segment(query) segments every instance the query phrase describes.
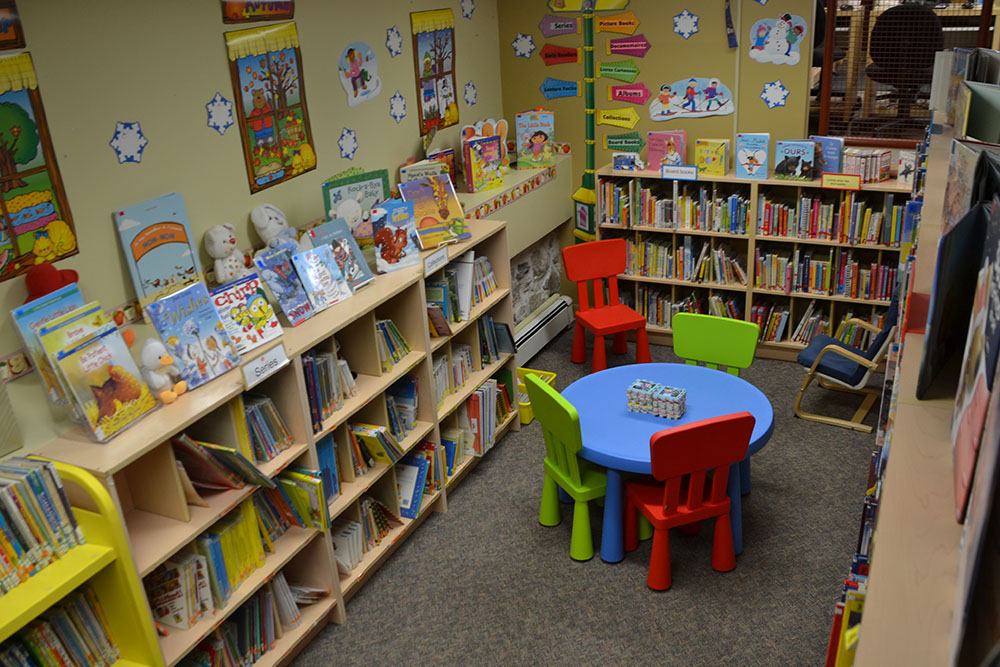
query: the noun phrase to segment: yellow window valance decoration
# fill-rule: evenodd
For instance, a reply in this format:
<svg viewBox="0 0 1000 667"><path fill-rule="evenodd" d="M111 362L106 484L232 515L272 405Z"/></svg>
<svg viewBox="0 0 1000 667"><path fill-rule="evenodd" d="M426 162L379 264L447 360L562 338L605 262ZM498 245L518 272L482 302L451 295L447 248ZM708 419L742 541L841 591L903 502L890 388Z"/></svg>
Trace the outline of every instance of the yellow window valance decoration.
<svg viewBox="0 0 1000 667"><path fill-rule="evenodd" d="M414 35L423 32L432 32L438 30L450 28L454 28L454 16L451 9L441 9L415 13L411 14L411 27Z"/></svg>
<svg viewBox="0 0 1000 667"><path fill-rule="evenodd" d="M0 58L0 94L12 91L18 91L25 88L36 89L38 85L30 54L26 52L19 54Z"/></svg>
<svg viewBox="0 0 1000 667"><path fill-rule="evenodd" d="M268 52L274 52L289 48L297 48L299 44L295 22L278 24L225 33L228 55L231 62L243 57L261 55Z"/></svg>

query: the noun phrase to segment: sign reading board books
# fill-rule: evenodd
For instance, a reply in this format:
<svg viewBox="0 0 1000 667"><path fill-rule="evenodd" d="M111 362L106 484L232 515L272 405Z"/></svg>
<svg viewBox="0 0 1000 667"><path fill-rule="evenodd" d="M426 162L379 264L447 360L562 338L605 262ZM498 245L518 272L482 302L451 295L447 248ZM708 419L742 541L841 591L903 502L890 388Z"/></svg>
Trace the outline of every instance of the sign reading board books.
<svg viewBox="0 0 1000 667"><path fill-rule="evenodd" d="M554 123L554 112L541 109L535 109L516 114L515 121L515 135L517 143L518 169L552 166L555 162L555 158L553 145Z"/></svg>
<svg viewBox="0 0 1000 667"><path fill-rule="evenodd" d="M398 184L402 200L413 203L419 244L423 250L432 249L444 244L451 243L470 238L472 234L468 229L462 208L449 179L443 176Z"/></svg>
<svg viewBox="0 0 1000 667"><path fill-rule="evenodd" d="M377 251L376 258L376 267L379 273L387 273L418 264L420 260L413 203L392 199L372 211L373 227Z"/></svg>
<svg viewBox="0 0 1000 667"><path fill-rule="evenodd" d="M257 267L261 277L281 307L292 327L296 326L313 316L314 312L307 295L292 263L292 256L298 249L295 244L289 242L280 245L260 256L254 258L254 262Z"/></svg>
<svg viewBox="0 0 1000 667"><path fill-rule="evenodd" d="M267 342L281 336L282 330L275 313L265 295L262 283L256 273L250 275L213 289L210 294L217 312L226 330L236 346L238 352L242 355Z"/></svg>
<svg viewBox="0 0 1000 667"><path fill-rule="evenodd" d="M364 258L361 250L347 224L343 219L337 218L318 225L308 230L306 235L314 247L326 244L330 246L334 257L342 273L354 291L374 280L374 276Z"/></svg>

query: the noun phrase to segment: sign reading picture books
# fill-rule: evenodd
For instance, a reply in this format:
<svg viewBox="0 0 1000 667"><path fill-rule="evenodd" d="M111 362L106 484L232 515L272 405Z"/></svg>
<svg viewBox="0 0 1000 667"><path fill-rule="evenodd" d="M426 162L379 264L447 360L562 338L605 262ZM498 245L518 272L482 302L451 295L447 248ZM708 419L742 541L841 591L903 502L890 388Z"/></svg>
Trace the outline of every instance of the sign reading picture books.
<svg viewBox="0 0 1000 667"><path fill-rule="evenodd" d="M303 84L301 58L296 26L290 22L225 33L231 76L236 94L236 117L240 126L250 190L256 192L315 168L316 162Z"/></svg>
<svg viewBox="0 0 1000 667"><path fill-rule="evenodd" d="M347 101L349 106L353 107L378 96L381 90L381 85L375 53L369 45L363 42L353 42L344 47L338 62L338 72L341 84L347 93Z"/></svg>
<svg viewBox="0 0 1000 667"><path fill-rule="evenodd" d="M371 221L371 209L389 198L389 179L387 170L382 169L338 178L332 178L322 184L324 207L328 219L340 218L346 222L359 246L363 250L373 247L373 233Z"/></svg>
<svg viewBox="0 0 1000 667"><path fill-rule="evenodd" d="M728 115L733 113L735 108L732 91L716 77L691 77L660 86L658 95L652 98L648 107L651 121L664 121L679 118L694 118L718 115Z"/></svg>
<svg viewBox="0 0 1000 667"><path fill-rule="evenodd" d="M455 91L454 68L455 64L454 43L454 17L451 9L441 9L410 14L413 37L414 57L418 94L417 98L420 121L420 132L422 136L432 131L457 124L459 117Z"/></svg>
<svg viewBox="0 0 1000 667"><path fill-rule="evenodd" d="M750 41L749 56L758 62L765 63L796 65L800 60L800 47L806 37L807 31L806 21L800 16L786 13L776 19L761 19L754 23L750 31Z"/></svg>

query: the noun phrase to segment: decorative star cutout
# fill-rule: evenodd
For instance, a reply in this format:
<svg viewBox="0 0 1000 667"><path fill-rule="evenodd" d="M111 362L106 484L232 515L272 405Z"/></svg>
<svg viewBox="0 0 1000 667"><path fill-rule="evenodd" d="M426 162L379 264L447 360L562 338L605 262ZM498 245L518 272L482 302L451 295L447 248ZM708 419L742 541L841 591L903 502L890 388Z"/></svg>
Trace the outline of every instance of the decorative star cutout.
<svg viewBox="0 0 1000 667"><path fill-rule="evenodd" d="M358 148L357 134L355 130L344 127L338 141L340 149L341 157L353 160Z"/></svg>
<svg viewBox="0 0 1000 667"><path fill-rule="evenodd" d="M699 31L699 17L691 13L686 9L679 14L673 17L673 32L681 36L685 39L689 39L691 36Z"/></svg>
<svg viewBox="0 0 1000 667"><path fill-rule="evenodd" d="M386 46L391 56L394 58L402 53L402 36L397 26L393 26L386 30Z"/></svg>
<svg viewBox="0 0 1000 667"><path fill-rule="evenodd" d="M113 137L109 144L115 152L120 164L127 162L141 163L142 152L149 142L143 134L139 122L129 123L118 121Z"/></svg>
<svg viewBox="0 0 1000 667"><path fill-rule="evenodd" d="M534 39L531 35L519 32L511 44L517 57L529 58L535 49Z"/></svg>
<svg viewBox="0 0 1000 667"><path fill-rule="evenodd" d="M464 99L467 105L472 106L476 104L478 92L476 87L473 81L470 81L464 85Z"/></svg>
<svg viewBox="0 0 1000 667"><path fill-rule="evenodd" d="M471 19L476 7L475 6L475 0L462 0L461 5L461 9L463 17L467 19Z"/></svg>
<svg viewBox="0 0 1000 667"><path fill-rule="evenodd" d="M756 0L757 2L763 6L764 5L766 5L768 0Z"/></svg>
<svg viewBox="0 0 1000 667"><path fill-rule="evenodd" d="M390 116L398 123L407 115L406 106L406 100L399 90L397 90L390 99L389 110Z"/></svg>
<svg viewBox="0 0 1000 667"><path fill-rule="evenodd" d="M769 109L773 109L779 106L785 106L786 99L790 92L783 84L780 79L776 81L765 83L760 97L766 104Z"/></svg>
<svg viewBox="0 0 1000 667"><path fill-rule="evenodd" d="M220 135L224 135L227 129L234 124L233 110L234 106L232 102L227 99L218 92L215 95L206 105L208 115L207 126L216 130Z"/></svg>

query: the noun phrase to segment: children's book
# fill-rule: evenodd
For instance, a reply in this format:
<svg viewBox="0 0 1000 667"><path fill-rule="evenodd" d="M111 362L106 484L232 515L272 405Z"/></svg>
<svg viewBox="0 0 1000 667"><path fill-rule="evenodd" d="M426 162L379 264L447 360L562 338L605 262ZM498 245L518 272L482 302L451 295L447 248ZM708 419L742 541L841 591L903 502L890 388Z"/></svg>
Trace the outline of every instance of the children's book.
<svg viewBox="0 0 1000 667"><path fill-rule="evenodd" d="M36 333L40 342L53 369L57 368L56 361L59 352L92 335L108 322L99 302L95 301L52 319L36 328ZM56 372L64 396L73 396L62 373ZM74 421L82 421L84 415L74 412Z"/></svg>
<svg viewBox="0 0 1000 667"><path fill-rule="evenodd" d="M355 291L372 281L374 277L364 257L345 220L337 218L323 223L308 230L306 236L315 248L326 243L331 246L334 258L344 277Z"/></svg>
<svg viewBox="0 0 1000 667"><path fill-rule="evenodd" d="M446 162L426 159L424 160L400 167L400 182L407 182L433 176L443 175L448 176L448 166Z"/></svg>
<svg viewBox="0 0 1000 667"><path fill-rule="evenodd" d="M554 136L554 112L541 109L535 109L518 113L515 117L515 131L518 159L517 168L521 169L551 166L555 161L555 153L553 144Z"/></svg>
<svg viewBox="0 0 1000 667"><path fill-rule="evenodd" d="M769 133L736 133L736 156L735 173L737 177L762 180L768 178L768 162L770 137Z"/></svg>
<svg viewBox="0 0 1000 667"><path fill-rule="evenodd" d="M418 239L421 249L426 250L471 237L462 208L450 180L441 176L411 182L398 184L402 200L413 203Z"/></svg>
<svg viewBox="0 0 1000 667"><path fill-rule="evenodd" d="M672 130L670 131L649 131L647 137L647 166L653 170L658 170L660 166L669 165L667 166L687 164L686 141L686 131L680 130Z"/></svg>
<svg viewBox="0 0 1000 667"><path fill-rule="evenodd" d="M426 458L410 453L401 459L395 466L397 485L400 507L400 513L403 517L412 519L417 517L420 509L429 462Z"/></svg>
<svg viewBox="0 0 1000 667"><path fill-rule="evenodd" d="M700 174L724 176L728 171L729 139L697 139L695 149L695 164Z"/></svg>
<svg viewBox="0 0 1000 667"><path fill-rule="evenodd" d="M500 137L495 136L489 137L477 137L463 141L463 155L467 192L474 192L501 187L504 182L502 167L503 158L506 150L501 144Z"/></svg>
<svg viewBox="0 0 1000 667"><path fill-rule="evenodd" d="M816 144L812 141L789 141L777 140L775 150L775 158L774 177L778 179L808 181L813 179L813 167Z"/></svg>
<svg viewBox="0 0 1000 667"><path fill-rule="evenodd" d="M413 202L392 199L373 210L373 227L376 250L376 268L379 273L385 273L416 265L420 262Z"/></svg>
<svg viewBox="0 0 1000 667"><path fill-rule="evenodd" d="M298 251L297 246L289 242L281 245L261 255L254 258L259 274L284 312L291 326L296 326L313 316L314 312L300 280L292 264L292 255Z"/></svg>
<svg viewBox="0 0 1000 667"><path fill-rule="evenodd" d="M809 139L815 143L814 168L814 173L843 173L842 161L844 148L844 139L840 137L835 137L816 135L810 135Z"/></svg>
<svg viewBox="0 0 1000 667"><path fill-rule="evenodd" d="M118 328L109 322L89 336L57 354L58 367L65 378L79 409L98 441L106 441L156 407L156 401L144 381Z"/></svg>
<svg viewBox="0 0 1000 667"><path fill-rule="evenodd" d="M161 339L179 366L190 390L236 367L240 361L240 357L215 308L204 283L197 283L149 304L147 311Z"/></svg>
<svg viewBox="0 0 1000 667"><path fill-rule="evenodd" d="M320 311L352 296L351 288L341 272L334 258L331 247L324 244L315 248L294 254L292 260L310 303L316 312Z"/></svg>
<svg viewBox="0 0 1000 667"><path fill-rule="evenodd" d="M425 159L445 165L445 172L451 181L453 188L456 184L457 172L456 166L455 151L452 147L428 152Z"/></svg>
<svg viewBox="0 0 1000 667"><path fill-rule="evenodd" d="M202 268L199 261L197 243L192 240L189 223L183 199L179 193L173 193L115 211L113 217L138 300L144 311L147 304L183 286L203 279Z"/></svg>
<svg viewBox="0 0 1000 667"><path fill-rule="evenodd" d="M276 315L267 298L258 274L252 273L250 275L214 289L210 293L213 304L225 328L236 347L238 352L242 355L267 342L281 336L282 330Z"/></svg>
<svg viewBox="0 0 1000 667"><path fill-rule="evenodd" d="M898 158L897 179L901 184L912 185L916 168L916 151L900 150Z"/></svg>
<svg viewBox="0 0 1000 667"><path fill-rule="evenodd" d="M390 191L388 170L382 169L363 173L348 172L330 178L322 184L325 216L329 219L339 218L345 220L359 246L363 249L371 248L373 242L370 219L370 210L390 197Z"/></svg>

